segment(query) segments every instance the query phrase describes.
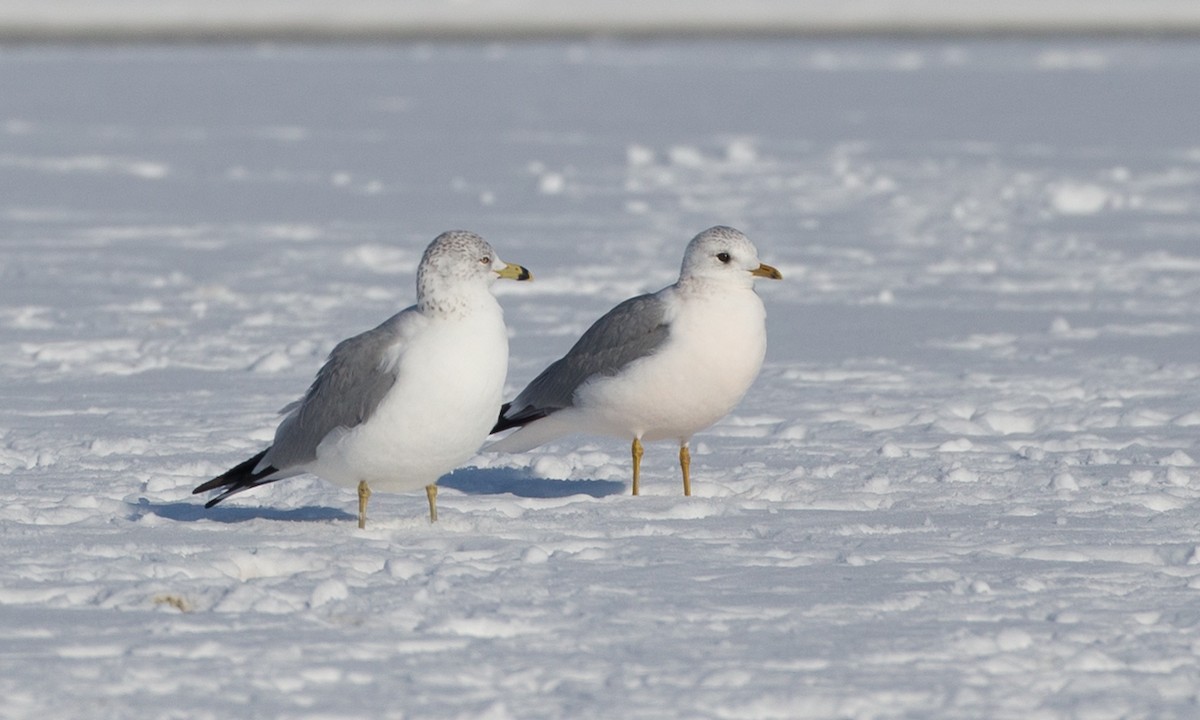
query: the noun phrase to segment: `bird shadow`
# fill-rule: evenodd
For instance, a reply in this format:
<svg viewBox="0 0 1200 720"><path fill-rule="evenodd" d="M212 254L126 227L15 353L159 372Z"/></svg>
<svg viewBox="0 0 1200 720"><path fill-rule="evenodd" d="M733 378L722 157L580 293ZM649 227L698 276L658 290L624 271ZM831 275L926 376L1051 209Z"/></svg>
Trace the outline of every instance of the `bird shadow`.
<svg viewBox="0 0 1200 720"><path fill-rule="evenodd" d="M559 480L536 477L528 469L508 468L462 468L439 480L439 487L456 490L468 495L496 495L509 494L517 497L550 499L581 495L597 498L625 493L625 482L603 480ZM129 519L134 520L150 515L179 522L208 521L233 524L260 519L287 522L340 521L357 520L356 515L337 508L317 506L290 508L230 506L221 505L206 509L201 502L176 502L156 503L141 497L137 503L130 506Z"/></svg>
<svg viewBox="0 0 1200 720"><path fill-rule="evenodd" d="M491 495L510 494L518 497L547 499L581 495L597 498L619 494L625 492L625 483L617 481L597 480L559 480L535 477L528 469L506 468L463 468L439 480L438 486L456 490L468 495Z"/></svg>
<svg viewBox="0 0 1200 720"><path fill-rule="evenodd" d="M265 507L220 506L206 509L202 503L177 502L169 503L154 503L142 497L131 509L131 519L152 515L179 522L195 522L203 520L224 523L239 523L259 519L290 522L334 521L355 520L358 516L336 508L316 506L310 506L288 509Z"/></svg>

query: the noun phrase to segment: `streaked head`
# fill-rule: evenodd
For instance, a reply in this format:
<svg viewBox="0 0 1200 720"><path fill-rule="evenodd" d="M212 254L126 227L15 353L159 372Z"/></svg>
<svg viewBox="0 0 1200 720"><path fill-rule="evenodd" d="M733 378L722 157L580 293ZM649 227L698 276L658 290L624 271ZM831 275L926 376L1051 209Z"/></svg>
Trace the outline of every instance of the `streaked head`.
<svg viewBox="0 0 1200 720"><path fill-rule="evenodd" d="M702 232L692 239L685 251L680 278L683 282L691 279L722 280L750 285L756 276L781 280L782 274L773 267L760 262L756 247L742 232L727 226L715 226Z"/></svg>
<svg viewBox="0 0 1200 720"><path fill-rule="evenodd" d="M459 230L443 232L426 249L418 268L417 277L418 303L424 303L427 298L448 292L465 284L479 283L487 287L498 278L529 280L533 276L522 266L503 262L489 243L476 233Z"/></svg>

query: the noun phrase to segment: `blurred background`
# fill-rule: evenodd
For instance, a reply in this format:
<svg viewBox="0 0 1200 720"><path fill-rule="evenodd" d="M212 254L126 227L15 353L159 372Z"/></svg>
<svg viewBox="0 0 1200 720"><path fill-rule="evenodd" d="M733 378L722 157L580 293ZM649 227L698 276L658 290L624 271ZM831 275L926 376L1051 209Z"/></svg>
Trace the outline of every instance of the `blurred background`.
<svg viewBox="0 0 1200 720"><path fill-rule="evenodd" d="M748 0L732 3L721 0L613 0L602 3L580 0L348 0L333 3L318 0L6 0L0 3L0 41L128 40L371 39L426 37L682 34L818 34L871 33L893 34L986 33L1135 33L1182 34L1200 31L1200 3L1190 0L832 0Z"/></svg>

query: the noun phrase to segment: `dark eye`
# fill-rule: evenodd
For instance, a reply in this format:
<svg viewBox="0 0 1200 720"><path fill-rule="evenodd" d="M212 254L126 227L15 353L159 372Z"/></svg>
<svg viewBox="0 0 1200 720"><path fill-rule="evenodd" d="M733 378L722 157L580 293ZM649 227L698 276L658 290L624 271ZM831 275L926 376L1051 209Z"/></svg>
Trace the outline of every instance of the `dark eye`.
<svg viewBox="0 0 1200 720"><path fill-rule="evenodd" d="M729 253L725 252L721 252L716 255L717 259L723 263L728 263L731 261L731 257Z"/></svg>
<svg viewBox="0 0 1200 720"><path fill-rule="evenodd" d="M479 259L480 264L486 265L490 265L492 263L492 259L488 256L484 256Z"/></svg>

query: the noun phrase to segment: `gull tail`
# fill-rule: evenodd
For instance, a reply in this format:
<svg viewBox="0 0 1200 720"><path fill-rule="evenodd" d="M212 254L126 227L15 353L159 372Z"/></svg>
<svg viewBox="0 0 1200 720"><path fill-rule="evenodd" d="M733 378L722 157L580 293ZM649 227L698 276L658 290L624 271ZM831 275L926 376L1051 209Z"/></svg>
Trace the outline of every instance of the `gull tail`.
<svg viewBox="0 0 1200 720"><path fill-rule="evenodd" d="M255 467L259 464L270 448L235 466L224 473L200 485L193 490L193 495L221 488L225 488L224 492L206 503L204 508L211 508L231 495L283 478L278 476L272 477L278 473L278 469L270 465L255 473Z"/></svg>
<svg viewBox="0 0 1200 720"><path fill-rule="evenodd" d="M529 423L547 416L548 412L528 407L517 413L507 416L513 404L509 402L501 406L497 421L489 434L495 434L516 427L522 427Z"/></svg>
<svg viewBox="0 0 1200 720"><path fill-rule="evenodd" d="M585 430L579 426L579 415L573 409L541 408L525 407L513 413L510 404L504 404L492 434L515 428L514 431L488 444L482 450L490 452L524 452L557 438Z"/></svg>

